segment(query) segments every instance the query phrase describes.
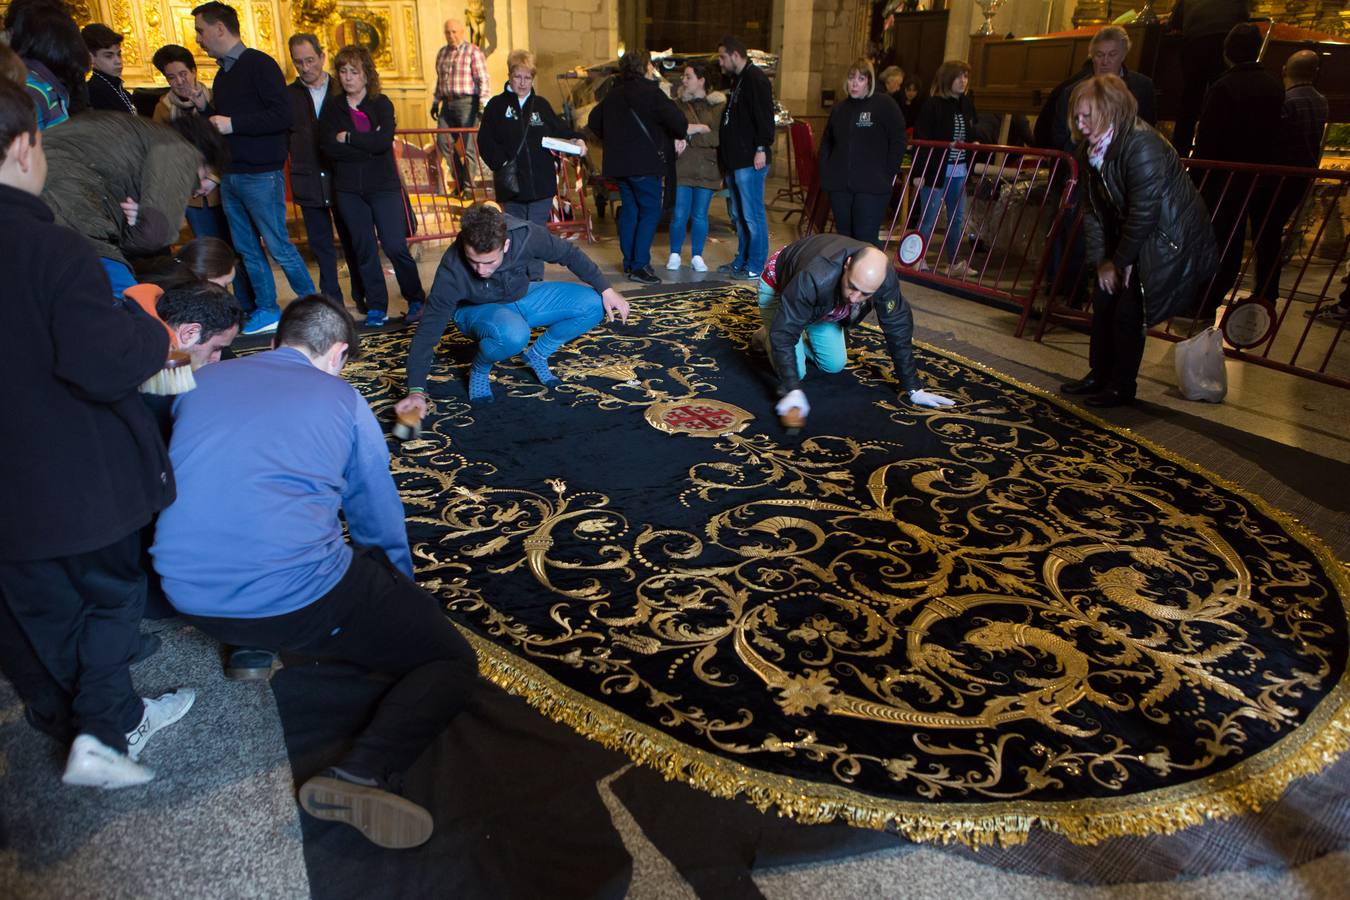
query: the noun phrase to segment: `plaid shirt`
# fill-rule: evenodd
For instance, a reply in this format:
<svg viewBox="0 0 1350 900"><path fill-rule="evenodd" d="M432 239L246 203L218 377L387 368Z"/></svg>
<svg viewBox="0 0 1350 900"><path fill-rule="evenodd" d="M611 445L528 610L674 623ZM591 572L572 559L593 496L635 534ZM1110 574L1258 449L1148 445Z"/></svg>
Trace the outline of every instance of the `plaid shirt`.
<svg viewBox="0 0 1350 900"><path fill-rule="evenodd" d="M1329 113L1327 99L1309 84L1299 84L1286 89L1282 113L1282 125L1279 138L1279 162L1286 165L1313 168L1319 166L1323 136Z"/></svg>
<svg viewBox="0 0 1350 900"><path fill-rule="evenodd" d="M437 100L455 96L485 96L488 92L488 77L484 55L481 49L472 43L466 41L457 47L445 46L438 53L436 63L438 78L435 96Z"/></svg>

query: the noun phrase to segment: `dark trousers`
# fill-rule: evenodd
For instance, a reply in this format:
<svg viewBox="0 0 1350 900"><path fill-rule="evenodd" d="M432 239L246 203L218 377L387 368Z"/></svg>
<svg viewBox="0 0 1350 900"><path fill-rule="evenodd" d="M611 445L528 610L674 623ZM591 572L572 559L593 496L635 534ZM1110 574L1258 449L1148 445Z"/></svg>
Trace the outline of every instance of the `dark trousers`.
<svg viewBox="0 0 1350 900"><path fill-rule="evenodd" d="M1254 295L1274 301L1280 296L1285 229L1291 218L1299 208L1310 185L1310 180L1305 178L1290 178L1286 179L1270 176L1271 181L1263 193L1263 202L1258 206L1269 209L1265 223L1254 237L1254 250L1256 273Z"/></svg>
<svg viewBox="0 0 1350 900"><path fill-rule="evenodd" d="M837 233L879 246L878 237L880 226L890 199L889 193L879 194L840 191L831 193L830 198Z"/></svg>
<svg viewBox="0 0 1350 900"><path fill-rule="evenodd" d="M1108 294L1098 285L1094 288L1092 325L1089 351L1090 375L1129 399L1135 397L1137 375L1142 359L1146 336L1142 298L1138 289L1138 270L1132 273L1130 285L1113 294Z"/></svg>
<svg viewBox="0 0 1350 900"><path fill-rule="evenodd" d="M358 261L349 232L343 219L333 207L313 206L302 206L301 210L309 245L318 265L320 292L340 302L344 299L337 273L337 257L333 236L335 228L349 269L353 299L360 303L364 301L365 295Z"/></svg>
<svg viewBox="0 0 1350 900"><path fill-rule="evenodd" d="M625 273L642 269L650 265L650 250L662 213L662 180L659 175L622 177L617 179L622 204L617 215L617 221L623 257L623 269Z"/></svg>
<svg viewBox="0 0 1350 900"><path fill-rule="evenodd" d="M365 193L338 191L335 196L338 210L348 229L359 266L368 308L373 311L388 312L388 293L379 256L380 246L393 265L400 291L408 304L424 302L425 296L417 267L408 249L406 208L400 191L376 191Z"/></svg>
<svg viewBox="0 0 1350 900"><path fill-rule="evenodd" d="M1183 84L1181 102L1173 134L1173 144L1179 155L1184 158L1190 153L1205 94L1209 86L1226 68L1223 52L1223 42L1226 35L1220 34L1184 40L1182 44L1181 61L1183 73Z"/></svg>
<svg viewBox="0 0 1350 900"><path fill-rule="evenodd" d="M506 214L530 221L541 226L547 227L554 198L550 197L542 199L527 201L507 201L502 204L503 210ZM533 257L527 264L527 274L531 281L537 281L543 279L544 265L543 261Z"/></svg>
<svg viewBox="0 0 1350 900"><path fill-rule="evenodd" d="M348 662L397 679L385 694L373 718L339 765L355 774L386 780L408 769L427 746L468 701L477 676L476 655L444 615L437 600L396 569L379 549L356 547L347 573L327 594L302 609L285 615L254 619L185 616L197 628L227 644L293 652L315 658Z"/></svg>
<svg viewBox="0 0 1350 900"><path fill-rule="evenodd" d="M186 207L186 218L190 229L196 238L207 237L219 238L234 247L227 219L222 206L208 207L190 207ZM246 269L241 259L236 256L235 269L235 279L231 287L238 304L246 313L251 313L255 307L253 288Z"/></svg>
<svg viewBox="0 0 1350 900"><path fill-rule="evenodd" d="M138 644L139 626L145 599L145 575L139 566L141 542L139 530L104 548L77 555L37 561L0 562L0 599L7 610L0 620L0 664L24 702L30 722L56 738L88 733L115 750L127 752L126 734L137 726L145 712L142 700L133 687L129 667Z"/></svg>

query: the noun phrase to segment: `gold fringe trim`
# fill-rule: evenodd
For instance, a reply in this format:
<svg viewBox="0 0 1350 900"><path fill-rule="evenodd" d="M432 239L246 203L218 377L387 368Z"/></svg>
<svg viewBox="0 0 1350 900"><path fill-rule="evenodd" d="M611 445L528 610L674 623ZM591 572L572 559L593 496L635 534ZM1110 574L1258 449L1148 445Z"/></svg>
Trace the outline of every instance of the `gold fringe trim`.
<svg viewBox="0 0 1350 900"><path fill-rule="evenodd" d="M771 809L806 825L841 821L856 827L895 831L916 842L960 843L973 848L1024 844L1034 826L1061 835L1074 844L1091 845L1117 837L1169 834L1210 821L1252 813L1277 800L1295 779L1317 774L1350 748L1350 664L1332 691L1290 735L1229 770L1197 781L1123 797L1075 801L1023 801L961 804L944 802L893 801L847 788L764 772L688 745L567 687L533 664L458 624L478 654L480 673L490 682L523 699L550 719L663 775L721 798L742 797L764 813ZM916 341L922 349L969 367L1050 402L1101 429L1120 436L1248 501L1315 554L1340 595L1348 633L1350 629L1350 565L1339 562L1323 541L1292 517L1245 489L1131 431L1108 422L1036 386L1021 381L960 354Z"/></svg>

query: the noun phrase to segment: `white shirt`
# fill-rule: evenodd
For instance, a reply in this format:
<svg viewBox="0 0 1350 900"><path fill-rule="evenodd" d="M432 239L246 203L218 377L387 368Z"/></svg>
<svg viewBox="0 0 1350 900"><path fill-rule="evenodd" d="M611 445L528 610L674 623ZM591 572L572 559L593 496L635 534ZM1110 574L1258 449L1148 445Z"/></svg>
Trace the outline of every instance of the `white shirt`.
<svg viewBox="0 0 1350 900"><path fill-rule="evenodd" d="M330 76L325 73L323 81L316 87L305 85L311 97L314 108L316 117L319 115L329 86Z"/></svg>

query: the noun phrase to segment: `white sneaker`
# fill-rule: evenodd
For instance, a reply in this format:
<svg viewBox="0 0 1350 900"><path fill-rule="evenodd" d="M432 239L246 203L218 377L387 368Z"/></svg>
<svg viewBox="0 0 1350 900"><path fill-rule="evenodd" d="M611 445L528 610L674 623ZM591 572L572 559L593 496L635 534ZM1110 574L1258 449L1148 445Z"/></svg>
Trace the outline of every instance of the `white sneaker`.
<svg viewBox="0 0 1350 900"><path fill-rule="evenodd" d="M136 728L127 734L128 754L132 760L136 760L150 738L160 730L178 721L189 711L195 700L195 691L190 689L181 689L154 699L143 699L145 711L141 720Z"/></svg>
<svg viewBox="0 0 1350 900"><path fill-rule="evenodd" d="M104 744L92 735L80 734L73 742L62 781L67 785L88 786L109 789L139 785L151 781L154 777L153 771L137 763L128 755L121 754Z"/></svg>
<svg viewBox="0 0 1350 900"><path fill-rule="evenodd" d="M948 277L955 279L967 279L974 274L974 270L965 261L958 261L949 267L948 273Z"/></svg>
<svg viewBox="0 0 1350 900"><path fill-rule="evenodd" d="M692 269L696 272L707 272L708 268L701 255L696 255L692 257L691 262Z"/></svg>
<svg viewBox="0 0 1350 900"><path fill-rule="evenodd" d="M681 267L681 256L677 253L671 253L665 268L672 271L677 270Z"/></svg>

